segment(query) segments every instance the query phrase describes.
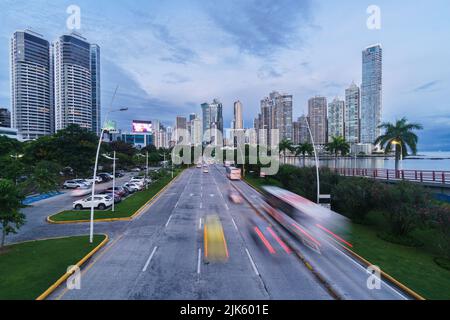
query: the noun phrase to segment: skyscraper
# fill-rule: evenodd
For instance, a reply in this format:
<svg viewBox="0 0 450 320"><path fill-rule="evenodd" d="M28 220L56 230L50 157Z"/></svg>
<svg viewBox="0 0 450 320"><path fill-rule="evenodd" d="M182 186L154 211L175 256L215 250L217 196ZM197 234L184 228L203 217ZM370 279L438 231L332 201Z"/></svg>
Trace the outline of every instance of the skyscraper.
<svg viewBox="0 0 450 320"><path fill-rule="evenodd" d="M275 91L270 94L270 99L272 102L272 129L279 129L279 140L292 140L292 124L293 120L292 118L293 96L286 94L281 94Z"/></svg>
<svg viewBox="0 0 450 320"><path fill-rule="evenodd" d="M57 41L53 44L54 54L55 96L55 126L57 131L65 128L70 124L76 124L81 127L96 131L97 129L93 127L93 118L97 119L97 115L93 116L92 97L91 49L91 46L86 39L75 33L71 33L73 34L60 36ZM97 73L95 77L100 77Z"/></svg>
<svg viewBox="0 0 450 320"><path fill-rule="evenodd" d="M327 100L325 97L321 97L317 96L308 100L308 115L310 127L315 144L320 145L325 145L327 142Z"/></svg>
<svg viewBox="0 0 450 320"><path fill-rule="evenodd" d="M52 79L52 66L50 62L50 47L49 42L40 35L29 30L15 32L11 39L10 55L11 63L11 95L12 127L17 129L19 134L26 140L34 139L53 133L54 129L53 123L54 119Z"/></svg>
<svg viewBox="0 0 450 320"><path fill-rule="evenodd" d="M209 143L222 144L223 142L218 141L218 137L215 133L215 129L219 132L223 140L223 119L222 108L223 108L222 104L218 99L214 99L212 103L204 103L201 105L202 109L203 134L204 142Z"/></svg>
<svg viewBox="0 0 450 320"><path fill-rule="evenodd" d="M380 129L377 127L381 124L382 102L382 46L378 44L366 48L362 53L362 62L361 109L361 142L373 144L376 139L380 134Z"/></svg>
<svg viewBox="0 0 450 320"><path fill-rule="evenodd" d="M293 122L293 143L294 145L298 145L304 143L309 142L309 136L308 125L307 121L308 121L307 117L304 115L300 116L297 121Z"/></svg>
<svg viewBox="0 0 450 320"><path fill-rule="evenodd" d="M345 114L344 118L345 128L345 137L347 141L352 144L359 143L360 139L360 90L358 86L353 82L345 91Z"/></svg>
<svg viewBox="0 0 450 320"><path fill-rule="evenodd" d="M201 119L197 118L196 118L192 120L191 138L192 144L197 145L201 145L202 143L203 130L202 129L202 123Z"/></svg>
<svg viewBox="0 0 450 320"><path fill-rule="evenodd" d="M5 108L0 108L0 127L9 128L11 127L11 114L9 110Z"/></svg>
<svg viewBox="0 0 450 320"><path fill-rule="evenodd" d="M185 136L186 136L187 125L187 121L186 117L178 116L176 117L175 134L175 139L176 143L180 143L187 144L191 142L189 141L182 141L182 137Z"/></svg>
<svg viewBox="0 0 450 320"><path fill-rule="evenodd" d="M234 123L233 129L242 129L244 128L243 124L242 109L242 104L240 101L236 101L234 104L234 116L233 125Z"/></svg>
<svg viewBox="0 0 450 320"><path fill-rule="evenodd" d="M91 44L90 48L91 62L91 73L92 107L92 128L94 132L98 135L100 134L102 128L101 117L101 103L100 70L100 47L96 44Z"/></svg>
<svg viewBox="0 0 450 320"><path fill-rule="evenodd" d="M331 141L333 137L341 137L345 138L344 122L345 106L345 102L336 98L328 105L328 141Z"/></svg>

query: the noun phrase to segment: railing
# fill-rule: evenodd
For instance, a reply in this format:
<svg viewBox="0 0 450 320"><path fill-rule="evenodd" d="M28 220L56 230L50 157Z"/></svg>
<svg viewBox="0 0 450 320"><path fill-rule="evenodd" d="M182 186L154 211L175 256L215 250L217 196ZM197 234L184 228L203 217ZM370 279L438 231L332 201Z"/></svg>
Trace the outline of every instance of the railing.
<svg viewBox="0 0 450 320"><path fill-rule="evenodd" d="M353 168L338 168L334 170L341 175L346 176L351 176L366 177L378 179L391 180L405 180L410 181L427 183L446 184L450 185L450 171L442 171L420 170L404 170L384 169Z"/></svg>

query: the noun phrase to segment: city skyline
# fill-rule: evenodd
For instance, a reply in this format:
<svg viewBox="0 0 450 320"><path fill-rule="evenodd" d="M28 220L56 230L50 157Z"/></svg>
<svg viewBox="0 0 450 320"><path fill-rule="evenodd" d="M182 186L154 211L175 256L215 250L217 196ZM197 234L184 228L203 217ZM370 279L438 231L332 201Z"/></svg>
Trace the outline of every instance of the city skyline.
<svg viewBox="0 0 450 320"><path fill-rule="evenodd" d="M450 140L444 131L449 125L448 104L444 89L450 77L448 70L440 67L438 62L448 55L449 47L439 41L441 32L448 23L440 13L434 11L430 22L425 16L428 9L425 2L419 2L413 7L402 8L403 15L393 15L401 5L380 1L383 21L381 30L368 30L366 24L368 3L347 2L341 5L309 2L285 2L285 9L276 9L271 3L262 3L257 11L239 3L217 4L215 8L194 3L187 9L196 19L191 28L186 28L187 14L174 13L174 6L187 7L181 3L164 4L148 17L133 10L123 3L105 6L81 1L82 16L80 33L87 38L97 40L102 48L102 100L109 102L116 84L120 85L116 104L130 106L130 112L116 119L120 128L126 129L136 114L158 114L149 118L157 118L172 125L177 114L200 113L199 103L218 97L223 103L224 123L230 123L233 115L233 102L239 99L245 107L243 117L247 127L253 122L253 116L259 108L260 97L273 90L293 94L293 119L306 112L308 97L319 94L331 99L337 96L343 99L347 88L352 79L359 87L362 81L360 59L362 49L375 43L382 43L385 52L383 73L383 121L392 121L407 114L411 121L423 123L426 129L420 133L420 149L446 150L450 149ZM40 12L39 5L19 2L8 4L0 39L3 43L16 30L31 26L51 41L66 31L65 26L67 3L48 5L44 14L32 18L27 16L27 26L17 25L20 15L28 12L24 8ZM243 18L234 27L227 17L218 15L221 10L226 12L240 8L242 17L264 18L271 9L275 13L268 16L271 22L281 21L280 28L270 33L265 32L264 25ZM9 107L9 68L4 46L0 51L0 105ZM186 33L206 25L220 36L212 40L209 32L204 32L192 39ZM147 45L131 50L132 41L141 36L146 40ZM419 19L433 28L433 34L409 21ZM119 26L112 22L119 12L126 14ZM336 17L348 16L345 20L341 19L336 27L329 18L331 14ZM418 38L423 44L420 50L406 50L416 43ZM159 49L149 54L145 51L153 44L159 44ZM100 7L108 12L108 20L98 15ZM142 11L153 8L153 4L142 4ZM348 29L352 30L352 40L344 38ZM202 51L205 44L218 50ZM322 48L339 48L331 54ZM433 62L426 58L428 52L433 52ZM173 13L178 22L166 19ZM201 83L208 83L208 90L203 90ZM441 7L448 7L448 3L442 2ZM146 65L152 65L153 69L147 69ZM103 112L108 105L102 104ZM119 41L125 45L114 45ZM413 107L416 112L408 113Z"/></svg>

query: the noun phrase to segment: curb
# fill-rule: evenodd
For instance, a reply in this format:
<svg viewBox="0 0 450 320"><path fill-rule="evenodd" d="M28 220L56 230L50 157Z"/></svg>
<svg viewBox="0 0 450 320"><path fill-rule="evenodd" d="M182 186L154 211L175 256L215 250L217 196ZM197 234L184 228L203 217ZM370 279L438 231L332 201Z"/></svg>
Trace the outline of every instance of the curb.
<svg viewBox="0 0 450 320"><path fill-rule="evenodd" d="M58 287L74 273L74 271L70 271L72 272L67 272L62 276L53 284L39 296L34 300L44 300ZM109 240L109 236L106 234L101 234L105 236L105 239L92 250L78 262L77 261L76 266L80 267L90 258L106 244Z"/></svg>
<svg viewBox="0 0 450 320"><path fill-rule="evenodd" d="M382 270L380 270L381 272L382 277L384 278L405 292L412 297L417 300L426 300L426 299L391 276ZM375 266L367 260L356 253L352 250L344 246L340 245L341 247L345 249L355 258L368 267L369 266ZM243 181L249 186L259 193L258 189L244 179ZM303 260L301 256L300 259L302 259Z"/></svg>
<svg viewBox="0 0 450 320"><path fill-rule="evenodd" d="M98 219L94 219L94 222L106 222L127 221L131 221L145 209L145 207L164 191L181 176L182 172L179 173L181 174L179 174L175 177L165 186L154 195L134 213L130 217L112 218ZM59 213L57 213L46 217L46 221L51 224L77 224L91 222L88 219L80 220L56 221L51 219L51 217L57 214Z"/></svg>

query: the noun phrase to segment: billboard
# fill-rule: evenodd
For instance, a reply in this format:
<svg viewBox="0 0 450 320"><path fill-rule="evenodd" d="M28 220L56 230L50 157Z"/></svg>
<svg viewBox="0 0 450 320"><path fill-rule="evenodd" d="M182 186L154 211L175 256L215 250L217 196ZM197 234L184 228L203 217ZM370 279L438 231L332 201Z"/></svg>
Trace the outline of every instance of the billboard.
<svg viewBox="0 0 450 320"><path fill-rule="evenodd" d="M147 133L152 132L152 123L151 121L133 120L132 124L133 132L140 133Z"/></svg>

